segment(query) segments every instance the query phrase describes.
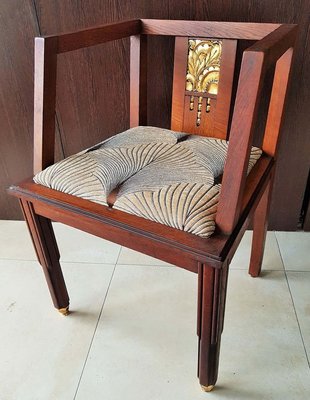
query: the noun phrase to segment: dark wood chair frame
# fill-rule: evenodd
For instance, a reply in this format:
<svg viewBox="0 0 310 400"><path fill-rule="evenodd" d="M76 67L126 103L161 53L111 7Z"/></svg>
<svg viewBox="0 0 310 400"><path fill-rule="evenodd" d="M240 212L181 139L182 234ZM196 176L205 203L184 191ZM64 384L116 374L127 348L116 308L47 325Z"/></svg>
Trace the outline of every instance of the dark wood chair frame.
<svg viewBox="0 0 310 400"><path fill-rule="evenodd" d="M149 20L143 19L110 24L78 32L35 38L35 95L34 118L34 173L40 171L54 163L56 84L57 54L63 53L131 36L130 87L130 126L147 125L146 59L147 35L164 35L179 38L217 38L256 41L243 54L229 137L229 146L216 218L216 233L210 238L206 239L129 214L35 184L31 178L9 189L9 193L19 198L20 204L31 235L38 259L43 268L54 305L64 314L68 312L69 300L59 261L60 256L53 231L51 220L60 222L176 265L198 274L198 300L197 333L199 338L198 363L198 375L201 386L207 391L212 389L217 380L220 344L223 327L228 271L231 260L249 223L253 220L253 238L249 272L254 278L260 274L267 227L267 220L278 146L278 139L282 123L293 50L297 29L296 25L193 21ZM263 154L247 177L247 168L254 129L257 122L257 109L266 71L274 68L274 77L262 146ZM174 115L171 120L178 119L178 108L173 104Z"/></svg>

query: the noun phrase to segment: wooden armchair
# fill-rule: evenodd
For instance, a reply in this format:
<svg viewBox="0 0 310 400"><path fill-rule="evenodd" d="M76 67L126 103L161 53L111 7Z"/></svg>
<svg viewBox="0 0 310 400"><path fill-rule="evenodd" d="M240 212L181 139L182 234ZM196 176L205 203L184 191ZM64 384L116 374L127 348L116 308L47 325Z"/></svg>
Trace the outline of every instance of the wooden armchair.
<svg viewBox="0 0 310 400"><path fill-rule="evenodd" d="M198 274L198 300L197 333L199 338L198 363L198 378L204 390L211 391L217 380L220 344L223 325L228 271L231 260L249 223L253 220L253 239L249 273L254 277L258 277L261 268L278 143L282 122L296 30L294 25L194 21L142 20L115 23L72 33L35 38L34 168L36 182L31 178L9 189L9 193L19 199L39 261L42 266L55 307L63 314L68 314L69 299L59 262L60 256L50 220L58 221L184 268ZM130 127L135 128L82 153L83 157L92 157L92 163L101 150L100 170L116 175L114 186L102 172L104 192L87 195L51 183L65 164L54 164L56 76L57 54L131 36L130 71ZM175 46L171 130L140 127L147 125L147 35L163 35L175 37ZM155 148L157 139L165 150L162 163L158 153L142 167L132 163L120 177L113 168L123 169L121 150L135 147L135 139L138 147ZM252 147L253 133L258 121L257 111L266 75L271 72L273 81L261 150ZM148 195L143 198L150 214L144 214L138 206L140 194L145 195L142 176L154 177L154 168L159 173L165 172L176 188L170 198L165 185L157 190L148 189L154 183L147 181ZM179 205L182 193L191 193L191 206L196 206L198 190L206 189L198 201L205 201L194 216L196 225L186 225L179 214L186 208L175 210ZM142 188L127 209L120 193L129 182L142 184ZM237 85L235 66L237 44L240 39L256 42L244 51ZM78 180L75 188L82 187L79 173L73 168L79 154L66 160L74 172L69 176L60 176L60 180L67 178ZM186 183L176 200L174 196L179 187L174 176L185 166ZM170 212L161 210L162 193L169 204ZM104 164L114 151L116 163ZM177 226L173 213L177 213L182 222ZM179 152L183 155L177 160L172 157ZM166 219L158 215L171 212ZM195 194L189 191L198 184ZM212 154L204 152L205 145ZM199 180L207 176L205 184ZM148 176L151 164L155 166ZM156 200L158 216L154 211ZM173 156L167 158L167 152ZM156 191L158 198L153 198Z"/></svg>

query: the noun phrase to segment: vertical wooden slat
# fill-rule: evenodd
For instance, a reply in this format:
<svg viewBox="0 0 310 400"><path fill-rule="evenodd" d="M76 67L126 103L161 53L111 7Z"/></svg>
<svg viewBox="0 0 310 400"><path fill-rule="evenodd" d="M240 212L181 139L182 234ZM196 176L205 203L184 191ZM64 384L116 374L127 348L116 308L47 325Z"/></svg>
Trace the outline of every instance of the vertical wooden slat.
<svg viewBox="0 0 310 400"><path fill-rule="evenodd" d="M283 113L285 108L287 88L290 76L290 70L293 52L293 48L289 48L277 62L276 67L270 102L263 143L262 147L264 152L271 156L276 156L279 143L278 137L281 130L281 126L283 122Z"/></svg>
<svg viewBox="0 0 310 400"><path fill-rule="evenodd" d="M264 255L264 251L267 231L268 225L268 217L270 206L270 202L272 190L273 180L274 173L273 173L265 190L256 208L253 219L253 234L251 256L249 271L249 273L252 277L256 277L260 275Z"/></svg>
<svg viewBox="0 0 310 400"><path fill-rule="evenodd" d="M130 127L133 127L141 125L147 125L147 37L144 35L135 35L130 37Z"/></svg>
<svg viewBox="0 0 310 400"><path fill-rule="evenodd" d="M224 171L221 191L216 218L216 223L219 229L224 233L229 233L233 230L240 213L247 171L255 121L261 88L261 78L263 74L264 53L246 51L243 56L233 117L227 159Z"/></svg>
<svg viewBox="0 0 310 400"><path fill-rule="evenodd" d="M172 106L171 125L171 129L177 131L183 131L184 104L185 98L184 99L185 84L187 65L187 59L188 37L176 37L175 40L174 65L173 83Z"/></svg>
<svg viewBox="0 0 310 400"><path fill-rule="evenodd" d="M34 93L34 173L38 172L50 165L54 163L55 133L55 117L56 95L56 81L57 59L57 39L35 38L35 70Z"/></svg>
<svg viewBox="0 0 310 400"><path fill-rule="evenodd" d="M237 44L237 40L222 40L222 52L220 73L219 86L216 107L216 112L214 118L213 135L218 138L227 139L228 133L229 112L231 103L231 99L236 56Z"/></svg>
<svg viewBox="0 0 310 400"><path fill-rule="evenodd" d="M260 273L263 259L265 244L266 237L268 225L268 219L272 189L274 173L273 173L265 190L255 211L253 219L253 234L251 256L250 261L249 274L253 277L258 277Z"/></svg>

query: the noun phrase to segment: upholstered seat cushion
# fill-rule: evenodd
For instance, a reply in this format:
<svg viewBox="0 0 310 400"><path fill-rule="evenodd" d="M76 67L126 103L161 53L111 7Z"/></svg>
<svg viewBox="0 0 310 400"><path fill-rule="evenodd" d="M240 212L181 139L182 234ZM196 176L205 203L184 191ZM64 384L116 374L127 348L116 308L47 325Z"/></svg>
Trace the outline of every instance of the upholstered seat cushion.
<svg viewBox="0 0 310 400"><path fill-rule="evenodd" d="M181 133L154 127L136 127L121 133L91 148L63 160L45 169L34 177L34 181L47 187L105 205L192 233L204 237L209 237L215 230L215 217L221 185L218 178L222 175L228 147L228 141ZM262 154L261 149L252 147L248 173Z"/></svg>

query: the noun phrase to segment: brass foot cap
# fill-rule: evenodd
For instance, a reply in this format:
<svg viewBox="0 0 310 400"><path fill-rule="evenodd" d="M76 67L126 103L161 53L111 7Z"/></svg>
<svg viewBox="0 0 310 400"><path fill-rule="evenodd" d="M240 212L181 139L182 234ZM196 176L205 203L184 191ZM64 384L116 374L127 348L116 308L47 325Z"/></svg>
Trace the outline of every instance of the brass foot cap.
<svg viewBox="0 0 310 400"><path fill-rule="evenodd" d="M206 392L211 392L213 390L214 386L215 385L205 386L201 385L202 390Z"/></svg>
<svg viewBox="0 0 310 400"><path fill-rule="evenodd" d="M69 306L65 307L67 308L61 308L57 310L61 313L61 314L65 316L69 315L70 311L69 313Z"/></svg>

